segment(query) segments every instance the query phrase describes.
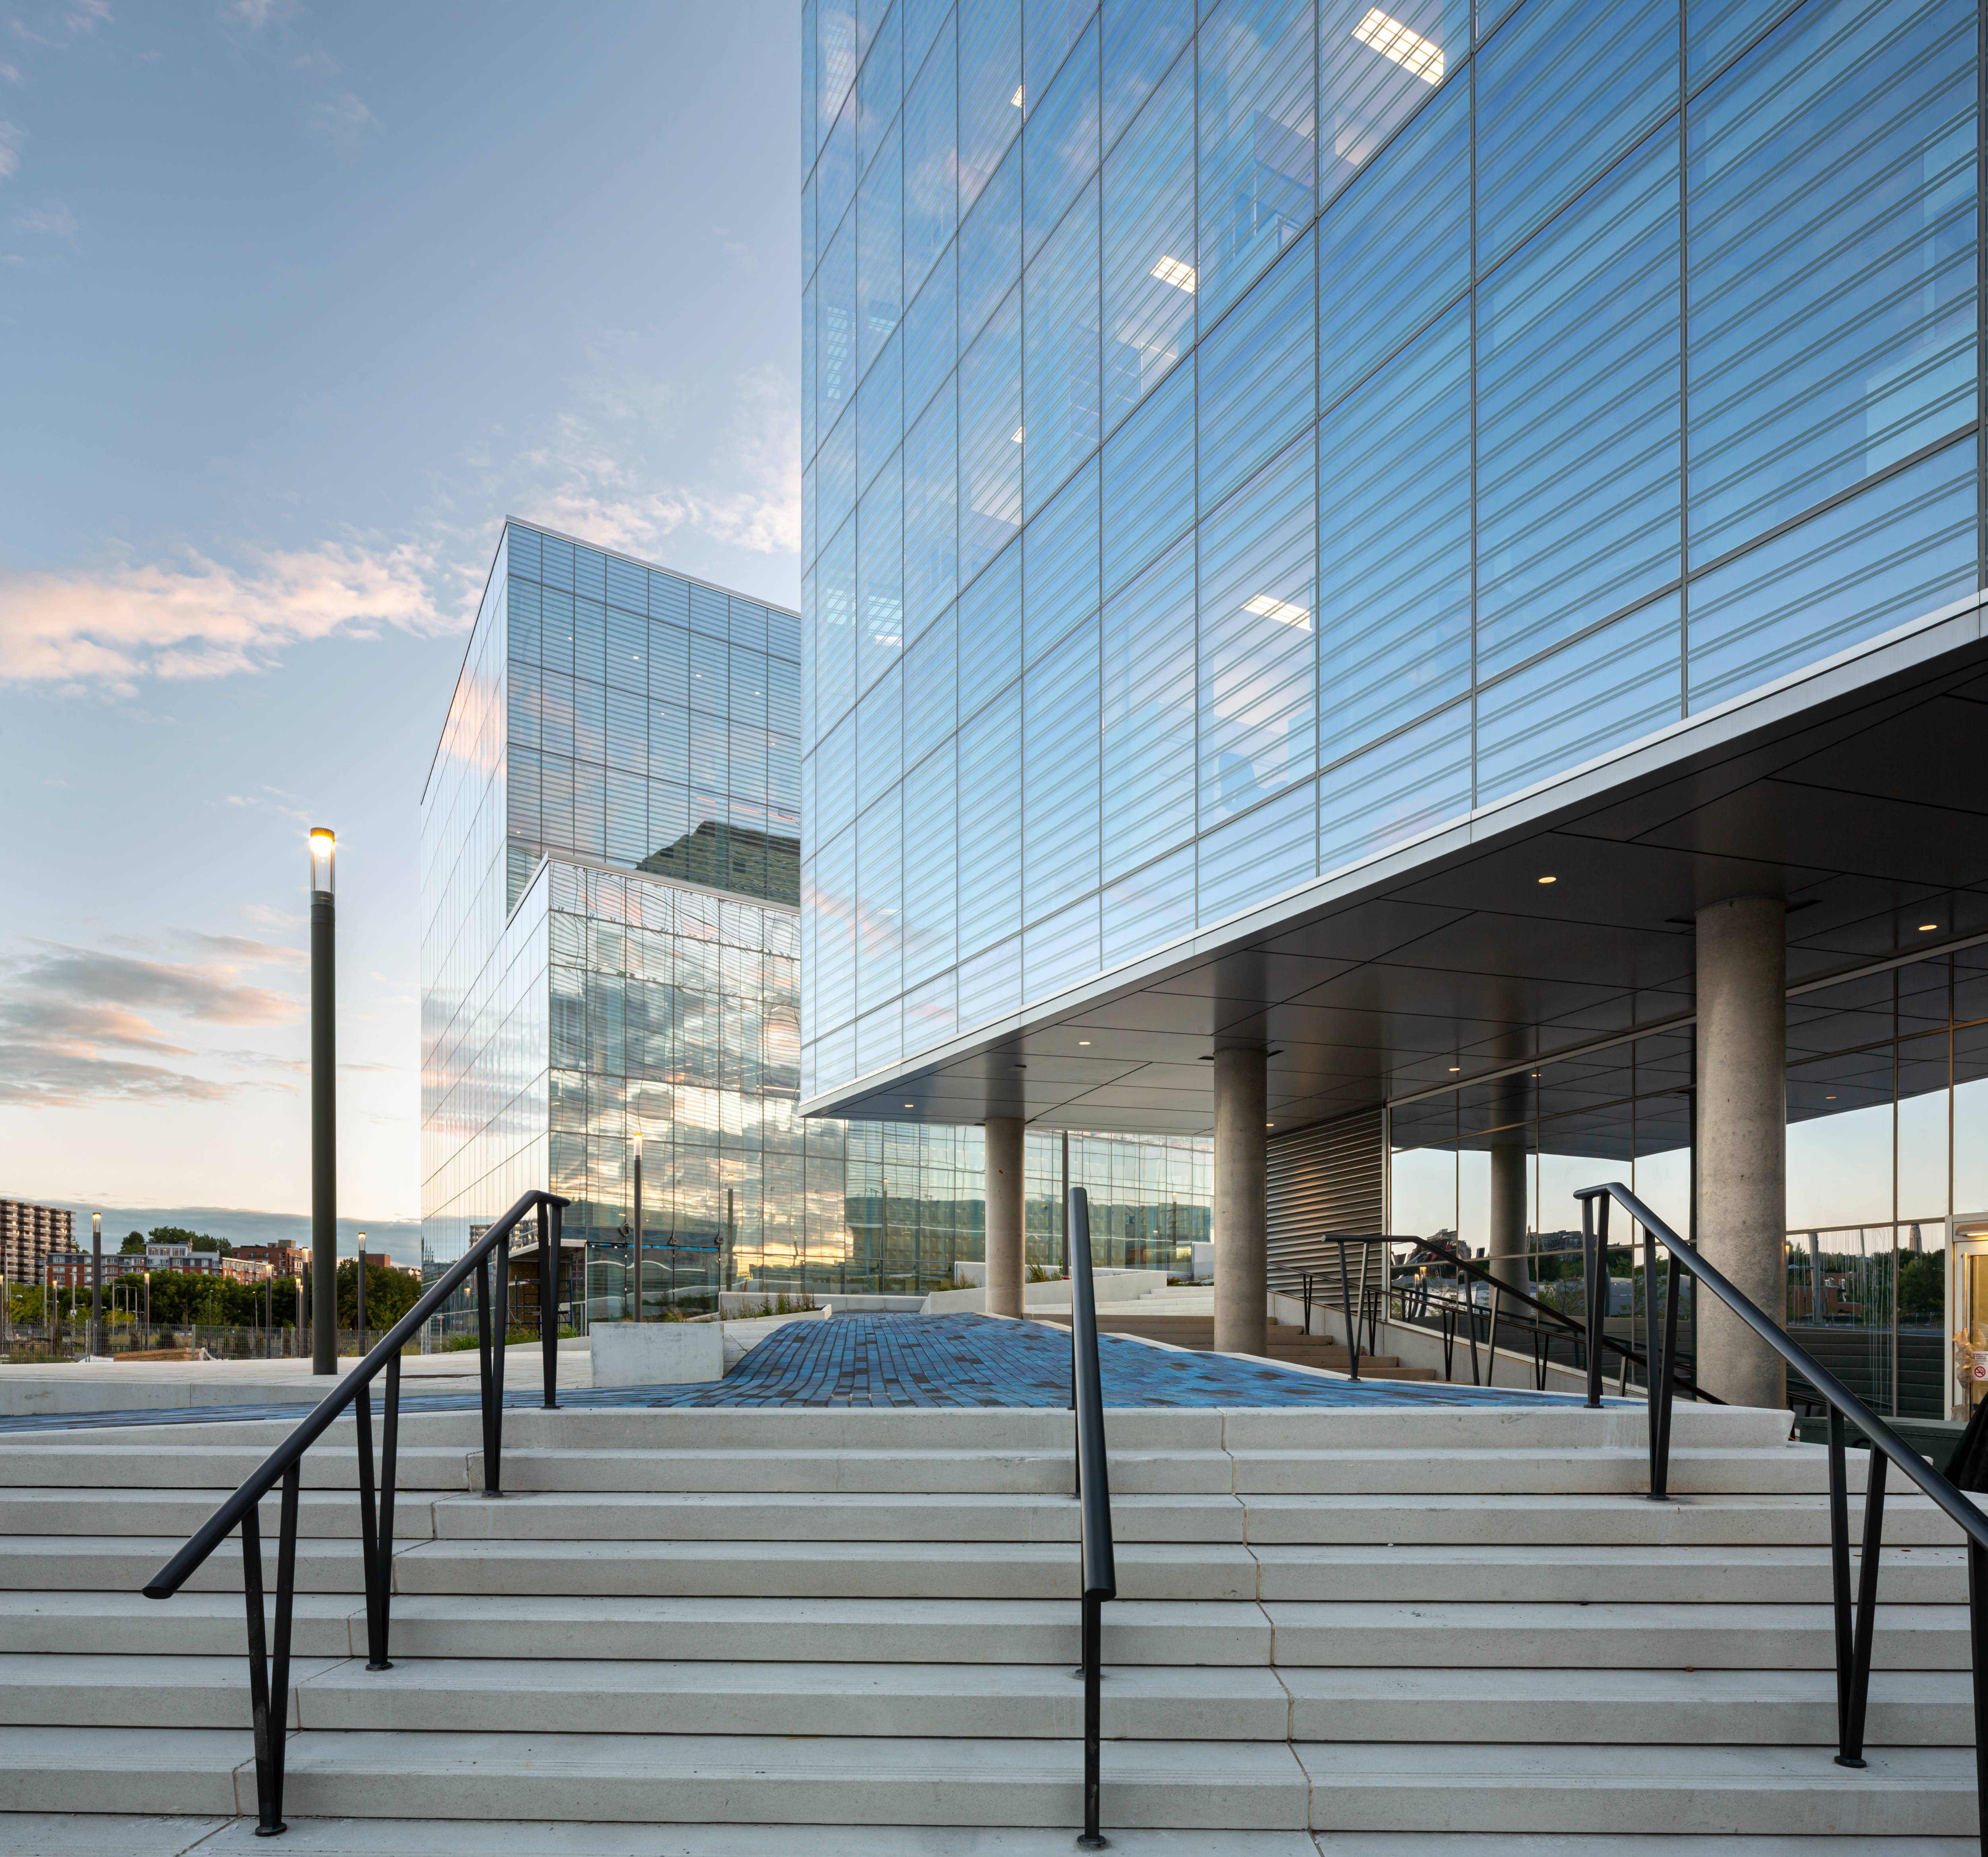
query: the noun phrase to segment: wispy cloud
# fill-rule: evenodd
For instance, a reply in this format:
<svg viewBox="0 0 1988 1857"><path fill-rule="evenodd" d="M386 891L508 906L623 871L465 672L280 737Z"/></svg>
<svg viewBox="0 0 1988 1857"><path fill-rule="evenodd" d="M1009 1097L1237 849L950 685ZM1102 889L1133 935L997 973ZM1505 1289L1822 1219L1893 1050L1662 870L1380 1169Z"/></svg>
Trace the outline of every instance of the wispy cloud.
<svg viewBox="0 0 1988 1857"><path fill-rule="evenodd" d="M353 147L366 132L377 126L377 119L366 103L354 93L347 90L319 100L309 112L311 127L320 134L343 146Z"/></svg>
<svg viewBox="0 0 1988 1857"><path fill-rule="evenodd" d="M79 229L78 221L67 207L59 203L49 207L30 210L16 216L13 222L15 229L32 234L63 239L72 239Z"/></svg>
<svg viewBox="0 0 1988 1857"><path fill-rule="evenodd" d="M243 981L245 969L294 960L292 950L238 937L201 936L208 959L176 963L59 943L37 942L0 971L0 1103L59 1108L118 1100L215 1101L237 1087L159 1060L192 1058L193 1050L157 1023L165 1016L190 1026L263 1027L289 1023L301 1013L298 996ZM251 1071L289 1068L289 1061L254 1052L210 1054Z"/></svg>
<svg viewBox="0 0 1988 1857"><path fill-rule="evenodd" d="M13 123L0 120L0 180L9 178L18 171L20 165L20 151L25 133Z"/></svg>
<svg viewBox="0 0 1988 1857"><path fill-rule="evenodd" d="M712 448L712 480L733 486L722 490L655 485L646 464L659 429L671 424L678 410L675 395L661 387L597 393L585 412L566 417L553 442L528 455L543 487L525 494L517 512L610 547L651 553L666 538L686 530L725 544L768 554L797 553L802 530L798 407L789 382L770 364L749 370L737 381L725 435Z"/></svg>
<svg viewBox="0 0 1988 1857"><path fill-rule="evenodd" d="M60 0L58 5L39 9L30 19L16 15L8 21L9 31L21 42L51 49L62 49L95 35L100 27L110 22L113 15L108 0Z"/></svg>
<svg viewBox="0 0 1988 1857"><path fill-rule="evenodd" d="M374 636L387 626L418 631L448 628L433 590L445 572L431 550L405 542L386 548L350 544L255 553L236 567L190 550L172 561L0 574L0 683L106 685L129 695L141 676L194 679L268 668L288 645L340 635Z"/></svg>
<svg viewBox="0 0 1988 1857"><path fill-rule="evenodd" d="M260 32L275 17L286 16L291 8L281 0L228 0L221 10L225 22L253 34Z"/></svg>

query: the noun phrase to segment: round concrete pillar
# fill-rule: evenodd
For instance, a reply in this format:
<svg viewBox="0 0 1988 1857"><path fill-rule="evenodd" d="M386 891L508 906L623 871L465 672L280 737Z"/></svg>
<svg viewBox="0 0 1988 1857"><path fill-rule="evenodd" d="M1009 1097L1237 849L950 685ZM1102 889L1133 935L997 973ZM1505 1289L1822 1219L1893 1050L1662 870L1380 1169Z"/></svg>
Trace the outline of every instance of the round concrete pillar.
<svg viewBox="0 0 1988 1857"><path fill-rule="evenodd" d="M1496 1120L1513 1125L1499 1129L1491 1136L1488 1264L1496 1278L1515 1290L1530 1294L1530 1270L1524 1260L1530 1223L1530 1125L1519 1120L1526 1115L1528 1104L1524 1078L1507 1077L1494 1087Z"/></svg>
<svg viewBox="0 0 1988 1857"><path fill-rule="evenodd" d="M1024 1230L1024 1121L1019 1117L988 1117L985 1121L987 1301L989 1314L1019 1317L1023 1314L1026 1273Z"/></svg>
<svg viewBox="0 0 1988 1857"><path fill-rule="evenodd" d="M1786 1107L1785 904L1773 898L1738 898L1709 905L1696 912L1696 1241L1702 1253L1777 1324L1786 1324ZM1728 1403L1782 1408L1787 1399L1784 1363L1714 1296L1701 1291L1696 1301L1699 1382Z"/></svg>
<svg viewBox="0 0 1988 1857"><path fill-rule="evenodd" d="M1266 1255L1266 1054L1256 1050L1219 1050L1214 1057L1213 1223L1215 1349L1222 1351L1263 1354L1267 1345Z"/></svg>

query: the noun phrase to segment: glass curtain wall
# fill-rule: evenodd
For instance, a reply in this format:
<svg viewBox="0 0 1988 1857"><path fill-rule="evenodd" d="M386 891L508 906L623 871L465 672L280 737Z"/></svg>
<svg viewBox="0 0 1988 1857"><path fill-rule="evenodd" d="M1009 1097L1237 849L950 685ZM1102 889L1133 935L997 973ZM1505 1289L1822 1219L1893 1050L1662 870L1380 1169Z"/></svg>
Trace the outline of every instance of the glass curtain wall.
<svg viewBox="0 0 1988 1857"><path fill-rule="evenodd" d="M1980 584L1978 13L1968 0L805 0L803 225L804 1097L835 1087L1969 594Z"/></svg>
<svg viewBox="0 0 1988 1857"><path fill-rule="evenodd" d="M1953 1377L1967 1362L1946 1331L1949 1233L1988 1230L1988 948L1973 947L1800 992L1789 1001L1787 1314L1791 1334L1879 1412L1938 1418L1964 1399ZM1491 1250L1492 1177L1499 1148L1520 1152L1526 1179L1524 1252L1536 1294L1580 1312L1579 1186L1621 1179L1682 1233L1691 1231L1692 1035L1688 1029L1657 1034L1520 1075L1396 1104L1390 1112L1391 1228L1407 1236L1458 1236L1480 1257ZM1625 1334L1642 1297L1640 1267L1615 1253L1611 1308Z"/></svg>
<svg viewBox="0 0 1988 1857"><path fill-rule="evenodd" d="M546 1182L573 1201L564 1228L587 1244L586 1317L625 1320L634 1312L636 1231L641 1231L641 1312L708 1308L725 1290L762 1297L837 1290L920 1292L953 1284L955 1263L983 1255L985 1174L979 1129L801 1121L797 1114L801 1000L793 781L797 773L794 616L524 525L507 524L423 803L424 1255L431 1265L452 1260L526 1189ZM1087 1173L1114 1191L1113 1233L1203 1230L1209 1195L1205 1143L1080 1137ZM642 1155L641 1207L634 1199L637 1148Z"/></svg>

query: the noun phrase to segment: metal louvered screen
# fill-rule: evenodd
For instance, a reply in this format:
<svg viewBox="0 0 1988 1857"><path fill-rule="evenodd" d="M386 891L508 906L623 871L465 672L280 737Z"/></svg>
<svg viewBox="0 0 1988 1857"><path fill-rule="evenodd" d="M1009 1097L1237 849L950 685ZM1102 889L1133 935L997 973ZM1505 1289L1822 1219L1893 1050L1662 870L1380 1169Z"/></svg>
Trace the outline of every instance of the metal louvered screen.
<svg viewBox="0 0 1988 1857"><path fill-rule="evenodd" d="M1266 1142L1267 1278L1270 1290L1293 1297L1300 1294L1303 1274L1327 1269L1337 1271L1337 1250L1324 1243L1325 1233L1377 1233L1385 1230L1384 1176L1385 1159L1383 1112L1378 1108L1335 1122L1305 1129ZM1371 1247L1361 1246L1353 1265L1357 1273ZM1384 1267L1378 1257L1371 1266L1378 1275Z"/></svg>

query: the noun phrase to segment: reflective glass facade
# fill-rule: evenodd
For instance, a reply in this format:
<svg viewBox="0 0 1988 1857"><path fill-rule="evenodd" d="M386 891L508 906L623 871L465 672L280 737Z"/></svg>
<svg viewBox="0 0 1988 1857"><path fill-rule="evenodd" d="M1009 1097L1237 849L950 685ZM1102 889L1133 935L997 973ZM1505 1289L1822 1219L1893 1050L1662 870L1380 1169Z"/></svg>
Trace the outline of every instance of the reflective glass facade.
<svg viewBox="0 0 1988 1857"><path fill-rule="evenodd" d="M807 0L803 12L803 1096L828 1091L1971 593L1980 584L1979 13L1959 0L1844 3L1408 0Z"/></svg>
<svg viewBox="0 0 1988 1857"><path fill-rule="evenodd" d="M424 1256L445 1262L528 1188L547 1182L573 1200L566 1231L587 1241L586 1314L599 1320L631 1314L635 1152L641 1149L644 1311L708 1303L716 1290L925 1290L952 1284L954 1262L982 1255L985 1178L979 1130L803 1122L798 1115L800 1010L795 776L798 713L796 616L516 523L507 524L423 801ZM1074 1177L1114 1195L1114 1238L1144 1254L1205 1235L1209 1185L1205 1143L1131 1138L1077 1142ZM1030 1146L1031 1192L1055 1196L1041 1141ZM1045 1209L1034 1247L1047 1263L1056 1240Z"/></svg>
<svg viewBox="0 0 1988 1857"><path fill-rule="evenodd" d="M1988 1232L1988 947L1979 945L1796 993L1788 1001L1787 1306L1794 1337L1879 1410L1942 1418L1968 1392L1955 1383L1946 1294L1949 1235ZM1493 1150L1516 1145L1525 1156L1533 1277L1543 1284L1579 1279L1577 1187L1620 1179L1682 1232L1690 1230L1692 1033L1688 1027L1624 1042L1516 1075L1395 1105L1390 1111L1391 1230L1418 1236L1455 1233L1481 1251L1489 1243ZM1640 1274L1621 1253L1614 1273L1641 1298Z"/></svg>

